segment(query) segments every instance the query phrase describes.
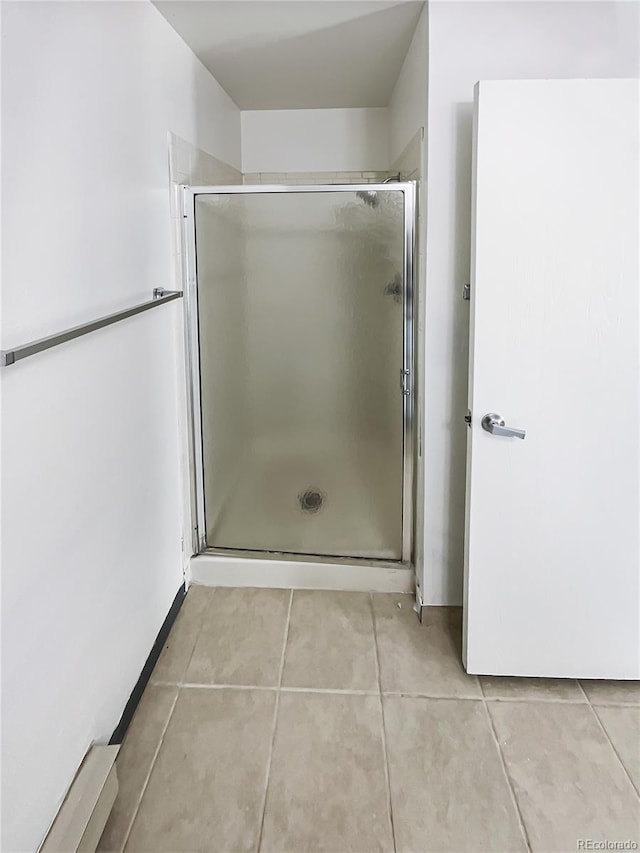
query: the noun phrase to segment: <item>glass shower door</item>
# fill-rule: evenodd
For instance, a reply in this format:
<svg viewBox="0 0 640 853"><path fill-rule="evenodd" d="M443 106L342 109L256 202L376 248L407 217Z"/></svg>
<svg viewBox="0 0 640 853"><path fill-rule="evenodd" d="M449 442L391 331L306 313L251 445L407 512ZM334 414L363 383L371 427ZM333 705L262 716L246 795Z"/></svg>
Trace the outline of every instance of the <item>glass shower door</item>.
<svg viewBox="0 0 640 853"><path fill-rule="evenodd" d="M403 559L403 497L405 482L405 419L407 399L400 382L407 360L405 330L406 300L410 297L405 280L405 192L386 185L377 189L328 187L321 190L253 191L196 192L195 217L202 460L206 546L219 548L397 560Z"/></svg>

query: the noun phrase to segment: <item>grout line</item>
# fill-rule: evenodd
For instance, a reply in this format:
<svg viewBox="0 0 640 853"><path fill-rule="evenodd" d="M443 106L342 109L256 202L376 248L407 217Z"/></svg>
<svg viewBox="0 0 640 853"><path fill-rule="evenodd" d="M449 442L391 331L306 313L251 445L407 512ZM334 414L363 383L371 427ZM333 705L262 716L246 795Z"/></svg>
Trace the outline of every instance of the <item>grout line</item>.
<svg viewBox="0 0 640 853"><path fill-rule="evenodd" d="M595 718L597 723L611 747L622 768L637 796L640 798L640 790L633 780L618 751L608 733L597 712L596 708L591 702L582 685L578 682L584 694L588 704ZM632 706L622 706L625 707L634 707Z"/></svg>
<svg viewBox="0 0 640 853"><path fill-rule="evenodd" d="M528 851L532 850L531 844L512 780L509 773L506 761L495 727L494 722L489 711L488 705L483 695L483 705L494 741L499 756L503 771L515 810L523 837Z"/></svg>
<svg viewBox="0 0 640 853"><path fill-rule="evenodd" d="M483 694L484 701L488 703L532 703L572 705L584 706L585 702L580 699L567 699L549 696L524 695L520 696L508 697L495 696L489 697Z"/></svg>
<svg viewBox="0 0 640 853"><path fill-rule="evenodd" d="M362 696L378 696L380 692L376 689L367 690L365 689L351 689L329 688L295 687L288 687L280 687L280 693L297 693L320 694L355 695Z"/></svg>
<svg viewBox="0 0 640 853"><path fill-rule="evenodd" d="M590 700L582 684L578 679L577 682L578 686L584 697L585 701L589 704L591 704Z"/></svg>
<svg viewBox="0 0 640 853"><path fill-rule="evenodd" d="M187 689L220 690L248 690L289 693L336 694L375 696L379 695L378 690L367 690L328 688L296 687L278 687L278 685L251 685L228 683L215 683L211 684L192 682L157 682L152 686L176 687Z"/></svg>
<svg viewBox="0 0 640 853"><path fill-rule="evenodd" d="M390 697L409 698L442 701L460 701L479 702L483 701L482 696L465 696L449 694L440 694L436 695L407 691L382 691L381 695L385 697Z"/></svg>
<svg viewBox="0 0 640 853"><path fill-rule="evenodd" d="M286 620L283 643L278 679L278 688L281 689L285 662L286 650L289 635L291 615L294 591L295 590L291 589Z"/></svg>
<svg viewBox="0 0 640 853"><path fill-rule="evenodd" d="M377 636L376 622L375 617L373 599L373 594L369 592L369 600L372 625L374 647L376 664L376 670L378 685L378 698L380 707L381 731L385 777L387 793L388 814L389 818L394 852L397 851L396 837L391 790L390 770L389 766L385 724L384 708L382 699L381 674Z"/></svg>
<svg viewBox="0 0 640 853"><path fill-rule="evenodd" d="M278 678L278 687L275 698L273 715L271 736L265 774L265 782L260 825L256 847L256 851L260 851L262 844L270 773L275 740L281 688L285 662L286 650L288 641L294 590L290 589L290 594L287 613Z"/></svg>
<svg viewBox="0 0 640 853"><path fill-rule="evenodd" d="M481 695L474 696L449 694L434 694L421 692L372 689L364 689L318 688L303 686L253 685L230 683L207 683L180 681L154 681L152 686L213 690L218 689L237 690L278 691L285 693L297 693L355 695L393 697L423 699L435 701L454 701L485 702L490 704L503 703L511 704L528 703L572 705L584 706L587 702L577 699L563 699L552 697L536 697L532 696L512 697L488 697ZM633 708L639 706L626 703L619 703L615 705L609 704L602 707L612 707Z"/></svg>
<svg viewBox="0 0 640 853"><path fill-rule="evenodd" d="M211 684L188 682L180 682L177 686L182 689L187 689L192 690L196 689L209 690L228 690L251 691L255 691L278 692L278 685L254 685L232 684L222 683L224 684Z"/></svg>
<svg viewBox="0 0 640 853"><path fill-rule="evenodd" d="M172 703L168 717L162 731L156 748L153 755L148 771L146 775L130 821L128 826L120 849L124 851L127 845L145 793L168 727L173 715L180 691L178 687Z"/></svg>
<svg viewBox="0 0 640 853"><path fill-rule="evenodd" d="M409 690L383 690L381 696L395 696L401 699L428 699L429 701L448 702L482 702L482 696L456 696L452 694L446 695L440 694L436 696L429 693L413 693Z"/></svg>

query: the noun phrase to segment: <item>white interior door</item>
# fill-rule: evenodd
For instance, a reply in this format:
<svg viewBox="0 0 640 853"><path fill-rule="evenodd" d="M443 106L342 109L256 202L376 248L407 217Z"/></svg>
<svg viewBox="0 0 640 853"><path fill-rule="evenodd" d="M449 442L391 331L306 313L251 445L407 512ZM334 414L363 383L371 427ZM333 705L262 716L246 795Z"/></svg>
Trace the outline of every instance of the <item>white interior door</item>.
<svg viewBox="0 0 640 853"><path fill-rule="evenodd" d="M473 412L468 441L465 571L465 665L471 673L507 675L601 678L640 678L639 591L639 197L638 80L569 80L481 82L476 87L469 409ZM507 426L526 430L524 439L484 431L482 421L485 414L501 415Z"/></svg>

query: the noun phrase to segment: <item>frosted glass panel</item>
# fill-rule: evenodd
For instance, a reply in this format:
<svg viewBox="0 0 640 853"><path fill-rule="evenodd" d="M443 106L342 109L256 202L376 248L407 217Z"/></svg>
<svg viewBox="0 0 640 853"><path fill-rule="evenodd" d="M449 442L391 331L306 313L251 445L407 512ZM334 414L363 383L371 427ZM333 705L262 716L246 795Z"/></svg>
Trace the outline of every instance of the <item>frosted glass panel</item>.
<svg viewBox="0 0 640 853"><path fill-rule="evenodd" d="M196 201L196 232L206 530L208 547L275 551L307 554L400 559L402 542L403 402L399 381L403 360L403 195L402 191L341 191L198 195Z"/></svg>

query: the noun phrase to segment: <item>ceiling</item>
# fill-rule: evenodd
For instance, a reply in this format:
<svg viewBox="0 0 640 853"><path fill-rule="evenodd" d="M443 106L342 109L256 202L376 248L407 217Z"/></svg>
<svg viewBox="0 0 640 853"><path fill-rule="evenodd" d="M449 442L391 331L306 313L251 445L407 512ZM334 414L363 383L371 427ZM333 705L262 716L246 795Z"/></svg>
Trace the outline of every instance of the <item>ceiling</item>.
<svg viewBox="0 0 640 853"><path fill-rule="evenodd" d="M420 2L368 2L364 0L312 0L306 3L293 0L155 0L155 5L242 110L387 106L424 4Z"/></svg>

